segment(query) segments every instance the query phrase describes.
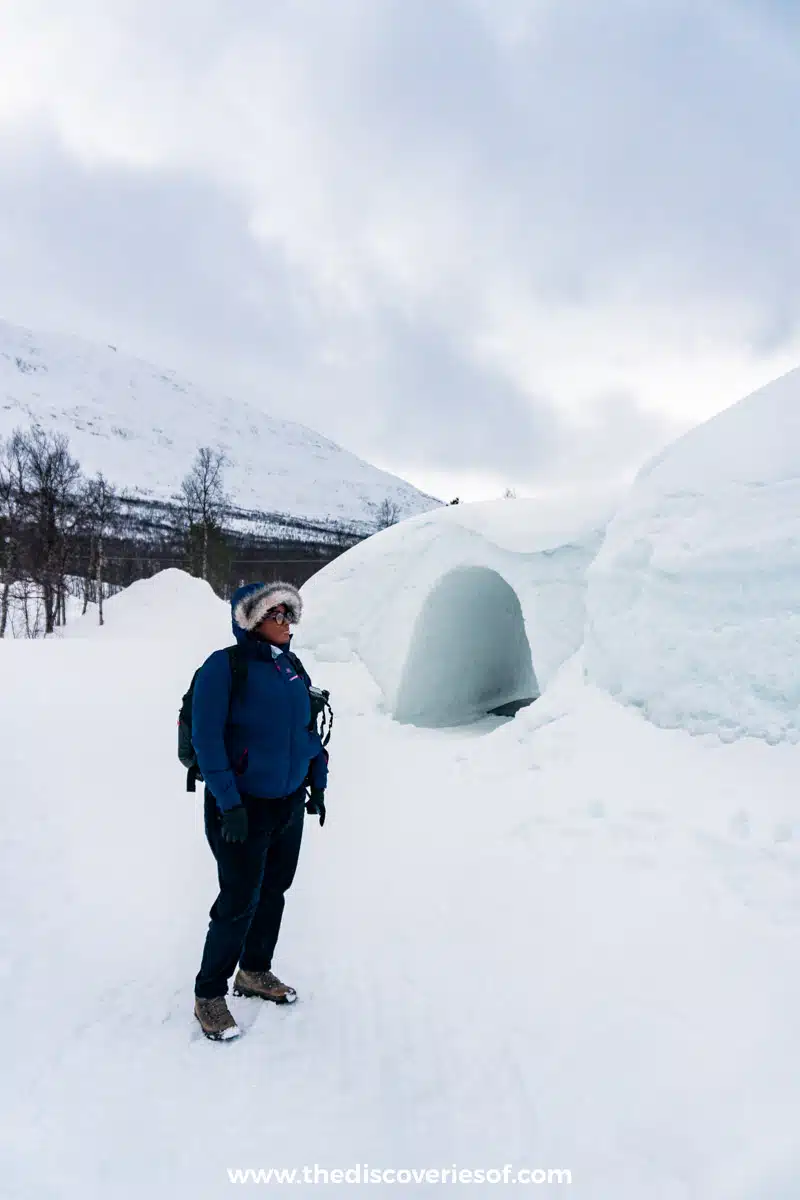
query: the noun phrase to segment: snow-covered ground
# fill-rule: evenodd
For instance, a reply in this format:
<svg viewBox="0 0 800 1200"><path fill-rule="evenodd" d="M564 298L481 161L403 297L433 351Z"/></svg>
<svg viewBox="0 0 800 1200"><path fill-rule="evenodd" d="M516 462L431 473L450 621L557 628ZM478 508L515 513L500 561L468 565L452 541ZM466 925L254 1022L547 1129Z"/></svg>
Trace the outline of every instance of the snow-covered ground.
<svg viewBox="0 0 800 1200"><path fill-rule="evenodd" d="M579 655L564 664L536 703L511 721L489 718L461 729L435 730L396 724L384 710L378 687L357 660L318 662L296 642L316 681L331 688L336 710L327 824L308 819L299 873L289 900L276 968L301 994L290 1010L231 1001L247 1035L224 1047L203 1041L191 1017L192 986L215 888L214 864L203 838L199 800L186 794L174 749L176 707L197 660L229 639L228 612L203 585L170 571L109 601L106 629L75 622L70 638L0 643L0 795L0 988L5 1034L0 1081L0 1192L10 1200L213 1199L230 1195L228 1167L503 1168L569 1168L572 1185L529 1186L532 1192L594 1200L795 1200L800 1186L800 958L800 747L743 739L732 745L657 727L584 682ZM348 1196L359 1186L272 1185L274 1194ZM473 1196L498 1194L499 1186L465 1183L448 1188ZM436 1185L402 1183L393 1195L436 1194Z"/></svg>
<svg viewBox="0 0 800 1200"><path fill-rule="evenodd" d="M177 492L201 445L222 449L229 460L224 481L234 504L242 508L281 513L298 518L374 523L380 504L387 498L403 517L428 510L440 503L401 479L376 468L307 427L269 415L238 399L209 392L167 370L124 354L113 347L96 345L63 335L35 333L0 320L0 439L35 422L69 437L72 451L88 475L102 470L113 484L139 497L168 500Z"/></svg>

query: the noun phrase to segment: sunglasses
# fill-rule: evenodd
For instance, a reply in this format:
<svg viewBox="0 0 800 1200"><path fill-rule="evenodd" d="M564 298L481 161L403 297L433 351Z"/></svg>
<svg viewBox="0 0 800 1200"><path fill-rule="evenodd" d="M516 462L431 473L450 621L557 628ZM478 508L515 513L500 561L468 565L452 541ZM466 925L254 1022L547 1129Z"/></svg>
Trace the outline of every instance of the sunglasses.
<svg viewBox="0 0 800 1200"><path fill-rule="evenodd" d="M293 613L277 610L269 610L265 615L265 619L274 620L278 625L295 623L295 619Z"/></svg>

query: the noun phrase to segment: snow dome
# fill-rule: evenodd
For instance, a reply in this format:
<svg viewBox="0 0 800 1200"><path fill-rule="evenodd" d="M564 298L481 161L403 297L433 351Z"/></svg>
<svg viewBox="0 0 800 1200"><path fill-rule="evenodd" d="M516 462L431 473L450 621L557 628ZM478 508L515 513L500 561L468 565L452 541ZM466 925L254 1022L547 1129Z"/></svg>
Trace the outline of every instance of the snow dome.
<svg viewBox="0 0 800 1200"><path fill-rule="evenodd" d="M749 734L769 741L800 740L800 370L795 370L682 437L644 469L608 530L605 544L589 572L586 674L624 702L639 706L655 723L717 734L727 739Z"/></svg>
<svg viewBox="0 0 800 1200"><path fill-rule="evenodd" d="M93 638L135 640L161 639L171 641L181 636L218 641L220 645L230 640L230 609L228 604L217 597L208 583L176 568L169 568L158 572L151 577L139 579L104 602L105 624L99 627L96 606L58 631L60 638Z"/></svg>
<svg viewBox="0 0 800 1200"><path fill-rule="evenodd" d="M609 511L593 501L555 506L532 500L515 499L444 507L405 521L367 539L324 568L304 586L305 612L297 640L323 661L344 661L356 653L382 690L387 709L400 721L430 726L461 724L496 710L509 712L537 697L560 665L580 646L585 624L585 573L600 544Z"/></svg>

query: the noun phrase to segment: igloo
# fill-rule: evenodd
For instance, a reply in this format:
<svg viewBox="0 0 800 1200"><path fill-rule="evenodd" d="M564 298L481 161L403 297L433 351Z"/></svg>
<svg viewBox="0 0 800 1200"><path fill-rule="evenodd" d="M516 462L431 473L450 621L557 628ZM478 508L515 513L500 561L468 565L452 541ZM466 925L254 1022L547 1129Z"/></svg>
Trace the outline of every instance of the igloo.
<svg viewBox="0 0 800 1200"><path fill-rule="evenodd" d="M517 499L449 506L406 520L360 543L315 575L302 589L306 604L297 647L308 646L319 660L345 660L356 654L381 688L387 710L400 721L429 726L459 725L496 711L512 715L517 708L537 698L560 665L576 651L584 635L586 570L600 545L609 507L594 500L564 506Z"/></svg>
<svg viewBox="0 0 800 1200"><path fill-rule="evenodd" d="M588 613L585 659L587 675L623 702L640 707L653 722L732 739L746 734L772 741L800 740L800 370L795 370L683 436L643 470L609 527L604 545L589 572Z"/></svg>

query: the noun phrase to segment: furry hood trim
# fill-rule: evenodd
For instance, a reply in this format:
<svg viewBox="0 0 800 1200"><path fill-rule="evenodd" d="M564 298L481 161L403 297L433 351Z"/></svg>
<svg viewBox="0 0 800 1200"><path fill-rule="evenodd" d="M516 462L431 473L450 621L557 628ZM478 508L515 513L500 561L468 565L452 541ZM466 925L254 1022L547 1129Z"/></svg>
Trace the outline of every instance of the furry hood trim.
<svg viewBox="0 0 800 1200"><path fill-rule="evenodd" d="M262 621L269 610L280 604L285 605L295 622L299 622L302 614L303 604L299 591L292 584L281 581L266 583L254 583L238 589L231 601L234 626L251 633Z"/></svg>

